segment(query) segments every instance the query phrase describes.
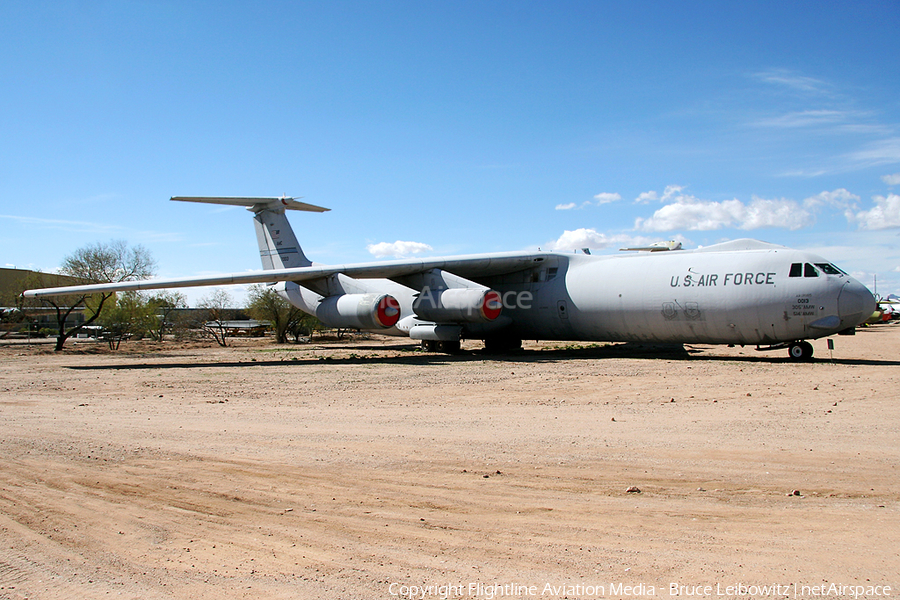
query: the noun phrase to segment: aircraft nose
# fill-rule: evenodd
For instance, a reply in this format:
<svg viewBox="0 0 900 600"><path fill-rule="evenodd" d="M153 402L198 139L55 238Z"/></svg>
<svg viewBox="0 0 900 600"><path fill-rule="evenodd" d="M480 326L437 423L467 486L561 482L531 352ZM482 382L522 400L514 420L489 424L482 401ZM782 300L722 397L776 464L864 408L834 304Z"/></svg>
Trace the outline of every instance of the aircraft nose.
<svg viewBox="0 0 900 600"><path fill-rule="evenodd" d="M876 307L875 298L868 288L858 281L852 278L843 286L838 299L838 310L841 321L841 326L847 328L856 326L866 321L874 311Z"/></svg>

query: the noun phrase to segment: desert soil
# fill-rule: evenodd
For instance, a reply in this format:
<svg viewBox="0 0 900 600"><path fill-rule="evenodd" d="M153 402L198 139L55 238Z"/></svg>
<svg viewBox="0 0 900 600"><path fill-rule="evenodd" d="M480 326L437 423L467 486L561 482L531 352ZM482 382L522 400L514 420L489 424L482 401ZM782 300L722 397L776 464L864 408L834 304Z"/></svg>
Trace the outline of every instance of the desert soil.
<svg viewBox="0 0 900 600"><path fill-rule="evenodd" d="M611 345L529 343L520 355L488 356L472 351L454 357L420 352L407 340L382 339L280 346L267 341L235 340L230 348L127 342L117 353L84 343L55 354L48 346L0 345L0 598L335 598L673 598L673 584L683 597L900 597L900 327L886 324L834 339L833 360L824 340L815 341L816 359L808 364L788 362L785 350L762 354L751 348L688 346L682 351Z"/></svg>

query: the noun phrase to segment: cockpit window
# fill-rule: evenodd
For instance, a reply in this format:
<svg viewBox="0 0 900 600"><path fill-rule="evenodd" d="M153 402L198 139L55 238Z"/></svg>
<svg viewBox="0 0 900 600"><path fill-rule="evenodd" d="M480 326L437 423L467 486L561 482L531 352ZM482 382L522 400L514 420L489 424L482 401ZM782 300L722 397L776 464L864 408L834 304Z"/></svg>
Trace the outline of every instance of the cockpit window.
<svg viewBox="0 0 900 600"><path fill-rule="evenodd" d="M831 264L827 263L816 263L815 266L822 270L825 273L829 275L839 275L844 274L840 269Z"/></svg>
<svg viewBox="0 0 900 600"><path fill-rule="evenodd" d="M790 270L789 277L803 277L803 267L802 263L792 263Z"/></svg>
<svg viewBox="0 0 900 600"><path fill-rule="evenodd" d="M804 270L804 277L817 277L819 276L818 272L814 266L808 263L805 263Z"/></svg>

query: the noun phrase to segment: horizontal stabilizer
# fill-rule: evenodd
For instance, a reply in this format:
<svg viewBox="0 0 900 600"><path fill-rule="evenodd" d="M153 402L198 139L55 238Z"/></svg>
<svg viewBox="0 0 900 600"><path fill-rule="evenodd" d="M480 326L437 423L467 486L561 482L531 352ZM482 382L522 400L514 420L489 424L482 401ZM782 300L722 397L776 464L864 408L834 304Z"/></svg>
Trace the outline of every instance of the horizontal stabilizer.
<svg viewBox="0 0 900 600"><path fill-rule="evenodd" d="M300 202L290 197L172 197L171 201L180 201L239 206L245 206L256 212L267 209L287 209L312 212L325 212L331 209Z"/></svg>

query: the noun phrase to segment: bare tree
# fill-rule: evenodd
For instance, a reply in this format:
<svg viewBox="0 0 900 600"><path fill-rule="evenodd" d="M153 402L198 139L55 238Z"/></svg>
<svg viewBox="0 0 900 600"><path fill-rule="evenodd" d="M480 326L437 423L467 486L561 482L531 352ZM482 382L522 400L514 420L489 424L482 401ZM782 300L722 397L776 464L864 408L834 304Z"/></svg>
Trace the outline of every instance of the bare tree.
<svg viewBox="0 0 900 600"><path fill-rule="evenodd" d="M131 248L123 240L114 240L108 244L98 243L80 248L64 259L60 273L78 278L85 283L110 283L146 279L152 276L155 268L155 262L147 249L139 245ZM42 301L56 309L58 328L56 351L62 350L66 340L97 320L107 300L114 295L114 291L105 293L76 295L42 299ZM71 313L80 306L85 306L87 319L82 323L67 329L66 322Z"/></svg>
<svg viewBox="0 0 900 600"><path fill-rule="evenodd" d="M221 289L216 289L198 301L198 308L204 309L203 316L202 330L208 335L214 338L220 346L226 347L228 332L225 322L233 317L234 312L231 308L234 302L230 294Z"/></svg>

